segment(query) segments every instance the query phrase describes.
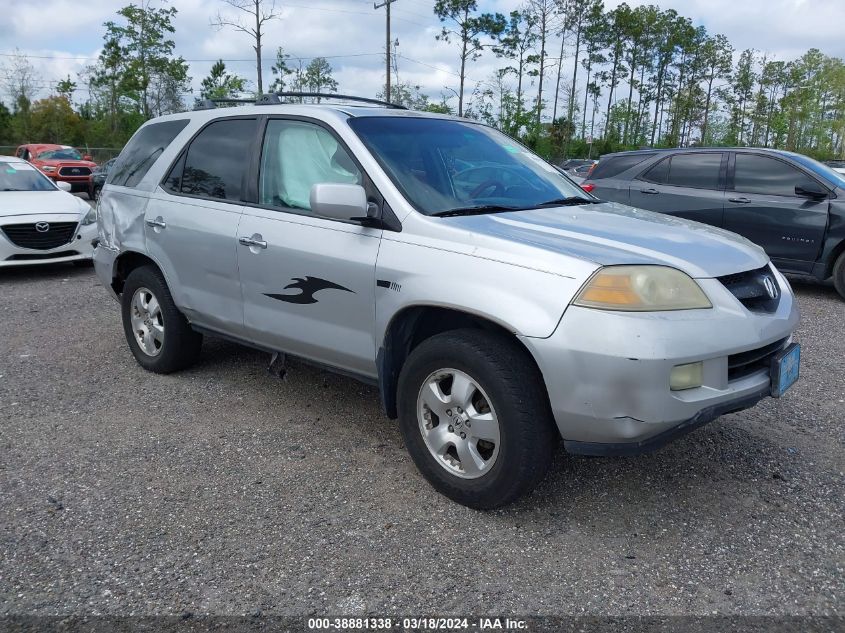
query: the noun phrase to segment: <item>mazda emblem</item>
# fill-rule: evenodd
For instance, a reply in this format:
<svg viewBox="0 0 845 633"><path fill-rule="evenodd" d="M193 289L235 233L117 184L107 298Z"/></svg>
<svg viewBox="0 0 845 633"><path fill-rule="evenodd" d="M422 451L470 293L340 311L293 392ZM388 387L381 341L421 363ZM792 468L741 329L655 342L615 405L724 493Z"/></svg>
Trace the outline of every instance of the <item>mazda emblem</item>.
<svg viewBox="0 0 845 633"><path fill-rule="evenodd" d="M778 294L778 290L776 285L773 279L766 275L763 279L763 284L766 291L769 297L773 300L777 298Z"/></svg>
<svg viewBox="0 0 845 633"><path fill-rule="evenodd" d="M39 222L35 224L35 226L36 232L45 233L49 231L50 227L49 223L45 222Z"/></svg>

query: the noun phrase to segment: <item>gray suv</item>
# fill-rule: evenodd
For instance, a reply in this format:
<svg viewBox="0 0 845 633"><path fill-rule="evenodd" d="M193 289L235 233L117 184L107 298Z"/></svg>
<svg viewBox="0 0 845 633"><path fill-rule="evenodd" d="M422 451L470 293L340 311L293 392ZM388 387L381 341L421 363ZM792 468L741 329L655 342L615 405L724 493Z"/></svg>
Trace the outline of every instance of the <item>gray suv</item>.
<svg viewBox="0 0 845 633"><path fill-rule="evenodd" d="M811 158L787 151L758 148L690 148L665 150L644 150L606 155L582 186L600 198L702 222L738 233L764 248L782 272L816 276L820 280L833 279L837 291L845 299L845 176Z"/></svg>
<svg viewBox="0 0 845 633"><path fill-rule="evenodd" d="M791 339L800 315L789 285L760 248L726 231L595 199L526 148L493 129L471 121L383 106L341 104L282 104L277 97L267 104L178 114L149 121L131 139L109 175L99 202L99 237L94 257L97 274L121 305L123 326L130 350L143 368L165 374L196 362L204 335L222 337L279 355L290 354L378 386L386 416L398 419L404 441L418 468L438 491L459 502L482 510L507 504L533 488L544 476L560 437L569 453L627 456L648 451L725 413L750 407L766 396L779 396L797 379L800 349Z"/></svg>

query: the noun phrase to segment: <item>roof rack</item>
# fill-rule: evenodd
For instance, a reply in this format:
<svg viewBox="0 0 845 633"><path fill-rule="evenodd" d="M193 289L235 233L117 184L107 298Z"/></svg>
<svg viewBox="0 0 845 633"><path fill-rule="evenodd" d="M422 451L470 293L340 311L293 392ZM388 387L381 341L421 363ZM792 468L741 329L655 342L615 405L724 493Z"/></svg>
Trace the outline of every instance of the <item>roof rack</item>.
<svg viewBox="0 0 845 633"><path fill-rule="evenodd" d="M261 95L258 99L233 98L211 99L204 99L196 103L194 110L204 110L216 108L218 104L241 103L259 105L273 105L286 103L282 98L314 98L343 100L383 106L389 108L407 110L405 106L376 99L332 93L308 92L278 92Z"/></svg>

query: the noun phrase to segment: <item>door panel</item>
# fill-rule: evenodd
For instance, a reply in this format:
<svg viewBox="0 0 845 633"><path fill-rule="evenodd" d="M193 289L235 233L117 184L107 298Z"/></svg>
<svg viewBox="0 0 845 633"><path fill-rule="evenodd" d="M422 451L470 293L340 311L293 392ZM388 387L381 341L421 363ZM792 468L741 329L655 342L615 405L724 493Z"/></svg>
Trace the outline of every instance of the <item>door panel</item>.
<svg viewBox="0 0 845 633"><path fill-rule="evenodd" d="M160 191L152 196L145 212L145 232L148 252L163 268L172 293L179 307L192 322L235 336L242 335L243 321L242 299L237 266L236 238L238 223L243 209L242 205L174 196Z"/></svg>
<svg viewBox="0 0 845 633"><path fill-rule="evenodd" d="M809 272L821 248L828 217L829 200L818 201L796 196L792 197L734 192L730 192L726 203L725 228L741 235L764 248L769 256L792 270Z"/></svg>
<svg viewBox="0 0 845 633"><path fill-rule="evenodd" d="M693 220L719 227L723 226L724 201L723 152L683 152L667 156L630 183L630 205Z"/></svg>
<svg viewBox="0 0 845 633"><path fill-rule="evenodd" d="M630 202L632 206L693 220L715 226L721 227L723 222L724 198L724 192L716 190L693 189L662 184L656 184L634 180L630 186Z"/></svg>
<svg viewBox="0 0 845 633"><path fill-rule="evenodd" d="M726 198L725 228L740 234L764 248L771 258L777 260L784 268L799 272L809 272L820 251L828 219L829 199L816 200L794 194L795 187L814 179L792 164L774 157L737 151L734 158L733 181L732 191L728 191Z"/></svg>
<svg viewBox="0 0 845 633"><path fill-rule="evenodd" d="M260 160L258 186L258 206L247 206L238 233L238 254L247 336L263 346L288 352L355 373L376 377L374 328L375 316L375 267L382 231L357 224L318 217L310 209L310 194L314 185L322 183L342 183L363 186L371 203L378 204L379 198L360 166L330 129L313 121L273 118L267 121Z"/></svg>
<svg viewBox="0 0 845 633"><path fill-rule="evenodd" d="M263 247L246 244L238 244L238 258L243 296L246 336L263 346L288 352L366 376L376 376L374 331L375 309L375 265L382 231L334 221L271 210L246 208L237 235L267 244Z"/></svg>

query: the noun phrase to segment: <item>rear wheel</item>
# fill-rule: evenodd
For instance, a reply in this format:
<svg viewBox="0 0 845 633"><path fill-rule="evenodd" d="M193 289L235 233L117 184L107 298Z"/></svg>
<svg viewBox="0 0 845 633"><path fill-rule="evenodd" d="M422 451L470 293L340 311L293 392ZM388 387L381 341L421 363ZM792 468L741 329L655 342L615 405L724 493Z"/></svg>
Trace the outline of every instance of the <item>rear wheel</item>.
<svg viewBox="0 0 845 633"><path fill-rule="evenodd" d="M838 258L833 268L833 277L834 287L843 299L845 299L845 252L843 252Z"/></svg>
<svg viewBox="0 0 845 633"><path fill-rule="evenodd" d="M491 509L508 504L533 489L545 475L558 442L541 375L525 351L515 342L504 337L479 330L458 330L435 336L421 343L411 354L402 369L399 380L400 425L406 445L418 469L438 491L461 504L478 509Z"/></svg>
<svg viewBox="0 0 845 633"><path fill-rule="evenodd" d="M121 301L124 331L131 350L139 364L146 369L158 373L170 373L187 367L195 363L201 350L202 335L193 331L182 313L177 309L161 272L154 267L144 266L131 271L124 285Z"/></svg>

